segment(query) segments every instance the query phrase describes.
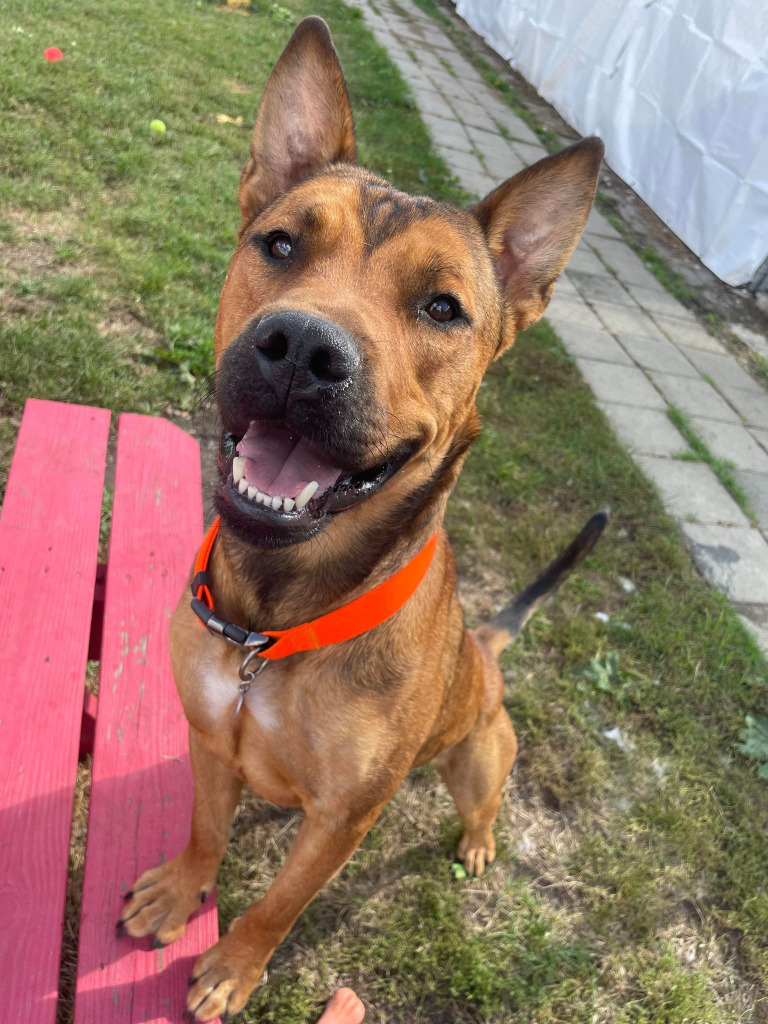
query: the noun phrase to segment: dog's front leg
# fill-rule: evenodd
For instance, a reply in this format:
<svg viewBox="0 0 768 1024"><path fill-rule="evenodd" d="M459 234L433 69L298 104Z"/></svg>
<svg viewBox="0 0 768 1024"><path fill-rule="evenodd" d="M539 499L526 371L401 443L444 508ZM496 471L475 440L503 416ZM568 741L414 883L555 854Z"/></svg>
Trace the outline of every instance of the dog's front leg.
<svg viewBox="0 0 768 1024"><path fill-rule="evenodd" d="M214 887L218 870L227 848L233 816L243 784L207 748L197 730L190 726L189 747L194 779L194 800L189 844L178 856L144 873L134 884L118 925L122 934L138 937L154 933L156 945L165 945L179 938L186 928L187 919Z"/></svg>
<svg viewBox="0 0 768 1024"><path fill-rule="evenodd" d="M276 946L284 939L300 914L322 887L343 868L380 812L386 801L362 817L334 817L334 810L309 808L285 863L263 898L252 905L243 916L234 921L228 933L198 959L193 972L194 981L188 996L186 1020L206 1021L242 1010L252 990L258 982Z"/></svg>

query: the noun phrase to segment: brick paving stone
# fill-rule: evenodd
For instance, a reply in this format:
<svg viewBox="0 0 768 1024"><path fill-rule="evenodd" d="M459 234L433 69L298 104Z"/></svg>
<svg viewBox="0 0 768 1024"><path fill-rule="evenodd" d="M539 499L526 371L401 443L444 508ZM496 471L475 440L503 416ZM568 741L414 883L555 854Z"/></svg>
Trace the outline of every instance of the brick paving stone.
<svg viewBox="0 0 768 1024"><path fill-rule="evenodd" d="M768 359L768 338L757 332L740 324L732 323L729 327L743 343L766 359Z"/></svg>
<svg viewBox="0 0 768 1024"><path fill-rule="evenodd" d="M572 268L571 276L579 291L587 301L603 301L619 305L627 305L636 310L637 306L633 299L617 279L608 274L594 274L584 273Z"/></svg>
<svg viewBox="0 0 768 1024"><path fill-rule="evenodd" d="M597 331L605 330L603 325L583 300L579 297L561 295L556 292L550 302L547 313L549 319L553 321L557 330L557 324L561 324L565 330L572 324L579 324Z"/></svg>
<svg viewBox="0 0 768 1024"><path fill-rule="evenodd" d="M704 381L654 372L649 372L651 378L670 404L676 406L688 416L719 420L726 422L739 423L739 417L734 411L720 396L711 385Z"/></svg>
<svg viewBox="0 0 768 1024"><path fill-rule="evenodd" d="M751 391L732 388L725 384L720 387L720 391L725 395L729 402L750 426L761 428L768 428L768 393L764 392L757 394Z"/></svg>
<svg viewBox="0 0 768 1024"><path fill-rule="evenodd" d="M762 617L760 621L756 621L751 614L744 613L739 615L740 620L753 636L757 642L763 654L768 655L768 627ZM749 608L764 608L766 606L754 605ZM742 605L742 608L747 607Z"/></svg>
<svg viewBox="0 0 768 1024"><path fill-rule="evenodd" d="M608 238L617 239L621 239L621 235L605 217L596 209L592 208L589 214L584 230L586 234L593 234Z"/></svg>
<svg viewBox="0 0 768 1024"><path fill-rule="evenodd" d="M615 271L624 284L636 284L651 288L658 286L659 282L647 269L640 260L629 248L626 243L620 240L590 236L590 243L598 252L603 261Z"/></svg>
<svg viewBox="0 0 768 1024"><path fill-rule="evenodd" d="M488 172L497 184L502 182L512 177L524 169L524 166L517 156L510 150L507 156L491 154L491 155L484 154L483 159Z"/></svg>
<svg viewBox="0 0 768 1024"><path fill-rule="evenodd" d="M644 309L650 312L675 316L682 307L678 300L663 288L661 284L657 282L657 287L649 287L628 283L627 288L639 305Z"/></svg>
<svg viewBox="0 0 768 1024"><path fill-rule="evenodd" d="M760 532L756 529L685 523L680 523L680 528L691 549L694 559L705 577L709 582L725 592L734 602L768 604L768 544Z"/></svg>
<svg viewBox="0 0 768 1024"><path fill-rule="evenodd" d="M691 322L677 317L670 317L663 314L653 313L652 317L656 323L672 341L679 345L689 348L696 348L718 354L726 354L724 347L695 321Z"/></svg>
<svg viewBox="0 0 768 1024"><path fill-rule="evenodd" d="M569 295L575 300L579 299L580 295L567 273L563 273L557 280L555 288L558 295L561 296Z"/></svg>
<svg viewBox="0 0 768 1024"><path fill-rule="evenodd" d="M711 377L715 385L719 388L723 386L750 391L757 394L765 394L764 390L743 368L732 355L721 355L697 349L686 349L685 353L687 357L697 368L701 373Z"/></svg>
<svg viewBox="0 0 768 1024"><path fill-rule="evenodd" d="M582 240L576 248L571 256L567 265L569 271L573 271L598 276L613 277L596 254Z"/></svg>
<svg viewBox="0 0 768 1024"><path fill-rule="evenodd" d="M608 332L595 330L572 323L568 328L561 331L560 336L562 342L572 356L632 366L632 361L627 354Z"/></svg>
<svg viewBox="0 0 768 1024"><path fill-rule="evenodd" d="M678 348L668 341L660 341L647 338L640 338L619 334L618 339L624 348L642 368L675 375L698 378L698 372L685 357Z"/></svg>
<svg viewBox="0 0 768 1024"><path fill-rule="evenodd" d="M599 402L599 406L609 420L621 442L632 451L650 455L671 457L689 450L686 441L670 421L666 413L658 410Z"/></svg>
<svg viewBox="0 0 768 1024"><path fill-rule="evenodd" d="M437 71L446 71L439 59L430 51L425 49L418 53L419 63L421 69L429 73L430 69Z"/></svg>
<svg viewBox="0 0 768 1024"><path fill-rule="evenodd" d="M490 94L488 87L476 69L462 57L458 55L458 51L452 46L446 38L446 46L441 42L441 55L450 63L453 74L458 78L465 81L473 83L482 88L484 94ZM452 52L448 53L448 46Z"/></svg>
<svg viewBox="0 0 768 1024"><path fill-rule="evenodd" d="M728 460L740 469L757 473L768 473L768 455L744 427L739 424L732 424L694 417L691 421L693 427L716 457Z"/></svg>
<svg viewBox="0 0 768 1024"><path fill-rule="evenodd" d="M452 104L459 118L466 127L472 126L478 128L491 132L496 128L493 119L483 107L477 101L454 99Z"/></svg>
<svg viewBox="0 0 768 1024"><path fill-rule="evenodd" d="M637 307L633 309L615 304L596 301L592 301L592 306L601 320L610 331L636 337L646 337L658 340L664 340L664 336L649 317Z"/></svg>
<svg viewBox="0 0 768 1024"><path fill-rule="evenodd" d="M422 119L429 129L435 143L441 146L466 152L472 152L472 144L462 126L455 121L423 113Z"/></svg>
<svg viewBox="0 0 768 1024"><path fill-rule="evenodd" d="M734 500L722 485L709 466L700 463L635 454L634 459L656 486L662 496L665 506L676 519L693 519L700 523L723 524L735 526L749 526L748 520Z"/></svg>
<svg viewBox="0 0 768 1024"><path fill-rule="evenodd" d="M508 131L513 139L517 140L520 144L541 147L541 142L535 132L502 101L493 97L489 100L489 93L481 93L478 97L478 101L484 106L493 120L503 125Z"/></svg>
<svg viewBox="0 0 768 1024"><path fill-rule="evenodd" d="M768 475L764 472L750 472L738 469L735 474L738 482L744 490L759 524L763 531L768 531Z"/></svg>
<svg viewBox="0 0 768 1024"><path fill-rule="evenodd" d="M476 177L485 175L485 171L479 159L472 153L468 153L438 146L438 148L455 173L463 174L468 173Z"/></svg>
<svg viewBox="0 0 768 1024"><path fill-rule="evenodd" d="M527 143L519 142L515 140L512 144L514 150L527 166L536 163L548 154L543 146L536 146ZM510 131L514 138L514 133L510 127Z"/></svg>
<svg viewBox="0 0 768 1024"><path fill-rule="evenodd" d="M451 101L455 99L467 100L471 98L471 94L467 85L458 80L446 75L444 76L430 69L423 73L430 83L432 89L439 92Z"/></svg>
<svg viewBox="0 0 768 1024"><path fill-rule="evenodd" d="M462 187L468 192L480 198L482 198L495 188L497 183L486 174L478 174L468 171L457 171L457 176Z"/></svg>
<svg viewBox="0 0 768 1024"><path fill-rule="evenodd" d="M447 99L440 94L430 90L414 87L413 90L414 96L421 112L432 116L450 121L454 120L454 114L452 108Z"/></svg>
<svg viewBox="0 0 768 1024"><path fill-rule="evenodd" d="M753 437L758 441L767 453L768 451L768 431L764 431L756 429L749 431Z"/></svg>
<svg viewBox="0 0 768 1024"><path fill-rule="evenodd" d="M655 389L642 371L637 368L578 358L576 362L583 375L591 387L598 400L660 410L664 410L666 406L663 398Z"/></svg>

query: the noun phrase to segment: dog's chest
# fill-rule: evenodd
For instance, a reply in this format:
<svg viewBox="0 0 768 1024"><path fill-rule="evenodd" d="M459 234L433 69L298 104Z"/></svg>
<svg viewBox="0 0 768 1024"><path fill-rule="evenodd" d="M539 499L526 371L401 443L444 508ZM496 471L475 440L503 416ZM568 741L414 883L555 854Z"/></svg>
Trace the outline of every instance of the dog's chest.
<svg viewBox="0 0 768 1024"><path fill-rule="evenodd" d="M214 650L208 645L199 659L197 698L201 713L212 722L220 726L233 719L238 705L241 681L237 670L243 654L226 649L222 651ZM277 732L282 726L282 715L277 694L281 672L279 667L268 664L265 670L256 677L244 695L243 705L238 714L249 713L261 728L270 732Z"/></svg>

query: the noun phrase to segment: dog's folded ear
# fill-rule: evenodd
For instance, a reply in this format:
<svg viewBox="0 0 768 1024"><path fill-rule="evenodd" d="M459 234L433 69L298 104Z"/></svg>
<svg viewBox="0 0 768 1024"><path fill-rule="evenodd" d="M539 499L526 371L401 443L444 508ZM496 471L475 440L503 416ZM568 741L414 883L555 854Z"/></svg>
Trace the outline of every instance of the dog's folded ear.
<svg viewBox="0 0 768 1024"><path fill-rule="evenodd" d="M254 128L250 156L241 175L238 196L244 226L280 194L333 162L354 162L356 153L353 118L343 75L327 24L320 17L312 16L303 20L296 29L267 81Z"/></svg>
<svg viewBox="0 0 768 1024"><path fill-rule="evenodd" d="M595 192L604 146L599 138L589 137L551 157L545 158L508 180L483 199L473 210L486 235L502 287L510 307L516 330L522 330L541 317L551 297L556 279L564 268L583 230Z"/></svg>

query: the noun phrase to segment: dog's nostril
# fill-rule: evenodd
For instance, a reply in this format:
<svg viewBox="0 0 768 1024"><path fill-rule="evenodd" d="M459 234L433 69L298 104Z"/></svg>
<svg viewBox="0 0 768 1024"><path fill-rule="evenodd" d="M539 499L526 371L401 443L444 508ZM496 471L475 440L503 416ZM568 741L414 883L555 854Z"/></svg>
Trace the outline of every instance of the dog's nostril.
<svg viewBox="0 0 768 1024"><path fill-rule="evenodd" d="M313 354L310 360L309 368L314 377L323 382L335 382L345 379L349 375L345 366L336 366L334 362L343 362L340 360L334 360L332 354L327 350L319 350Z"/></svg>
<svg viewBox="0 0 768 1024"><path fill-rule="evenodd" d="M268 336L263 343L258 345L261 352L270 360L277 361L285 359L288 349L288 340L285 334L280 331L275 331Z"/></svg>

